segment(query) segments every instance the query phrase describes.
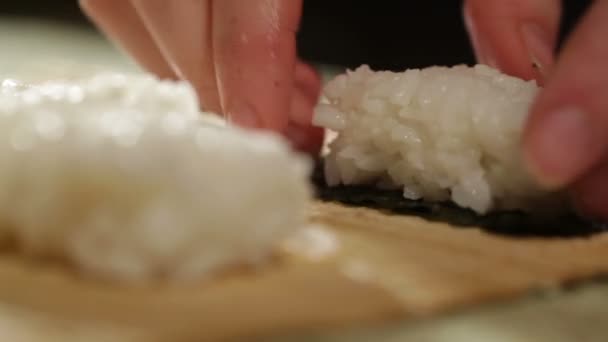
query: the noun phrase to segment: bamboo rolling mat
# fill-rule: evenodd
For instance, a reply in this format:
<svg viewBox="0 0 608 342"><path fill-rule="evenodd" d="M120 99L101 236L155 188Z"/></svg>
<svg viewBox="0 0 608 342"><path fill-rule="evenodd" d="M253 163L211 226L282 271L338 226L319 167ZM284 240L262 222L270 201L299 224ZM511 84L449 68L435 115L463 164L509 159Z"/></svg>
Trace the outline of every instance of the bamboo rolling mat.
<svg viewBox="0 0 608 342"><path fill-rule="evenodd" d="M118 286L80 278L69 270L58 266L34 264L7 254L0 257L0 327L2 332L27 333L26 341L49 340L54 336L60 341L107 339L114 341L212 341L229 339L246 340L290 334L318 332L424 318L496 301L512 299L534 290L554 288L569 282L608 272L608 233L583 238L553 239L530 238L518 239L495 235L473 228L454 227L413 217L387 215L375 210L348 207L331 203L315 203L311 209L311 225L299 238L285 242L273 263L256 270L240 270L203 283L180 286Z"/></svg>

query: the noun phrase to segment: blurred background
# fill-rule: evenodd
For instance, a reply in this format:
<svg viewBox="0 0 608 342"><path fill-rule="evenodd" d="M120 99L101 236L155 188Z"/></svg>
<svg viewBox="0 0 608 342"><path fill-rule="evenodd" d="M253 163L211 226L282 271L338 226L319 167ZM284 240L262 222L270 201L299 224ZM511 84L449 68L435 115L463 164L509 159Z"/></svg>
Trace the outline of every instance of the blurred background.
<svg viewBox="0 0 608 342"><path fill-rule="evenodd" d="M363 64L369 64L372 68L396 70L413 67L422 67L435 64L451 65L461 63L473 64L474 60L461 17L461 1L445 0L412 1L396 0L356 1L342 0L305 0L302 24L298 39L300 55L305 59L318 64L326 64L353 67ZM56 0L50 1L23 0L19 1L2 1L0 5L0 19L5 21L9 18L18 18L23 21L30 19L42 19L65 24L74 30L92 30L88 20L82 16L75 0ZM570 30L583 11L591 1L581 0L564 1L564 22L562 30L562 37ZM45 34L43 29L38 38L43 39ZM11 31L13 38L16 33ZM15 24L11 28L15 30Z"/></svg>

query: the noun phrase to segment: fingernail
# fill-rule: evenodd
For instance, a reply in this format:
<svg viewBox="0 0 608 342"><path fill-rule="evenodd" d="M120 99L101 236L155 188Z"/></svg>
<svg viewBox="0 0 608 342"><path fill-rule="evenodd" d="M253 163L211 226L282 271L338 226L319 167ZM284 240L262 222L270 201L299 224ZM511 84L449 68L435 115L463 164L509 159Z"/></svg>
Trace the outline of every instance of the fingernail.
<svg viewBox="0 0 608 342"><path fill-rule="evenodd" d="M231 123L240 127L254 129L259 128L260 122L255 111L252 106L246 103L238 103L229 110L227 114L228 118Z"/></svg>
<svg viewBox="0 0 608 342"><path fill-rule="evenodd" d="M553 63L553 48L550 35L537 24L529 23L521 25L521 32L523 41L529 54L530 61L533 67L540 78L543 79L547 76Z"/></svg>
<svg viewBox="0 0 608 342"><path fill-rule="evenodd" d="M557 189L567 184L589 167L593 160L593 136L594 130L589 116L584 112L576 108L566 108L548 114L538 123L536 130L531 132L527 138L525 158L530 171L542 185L550 189Z"/></svg>

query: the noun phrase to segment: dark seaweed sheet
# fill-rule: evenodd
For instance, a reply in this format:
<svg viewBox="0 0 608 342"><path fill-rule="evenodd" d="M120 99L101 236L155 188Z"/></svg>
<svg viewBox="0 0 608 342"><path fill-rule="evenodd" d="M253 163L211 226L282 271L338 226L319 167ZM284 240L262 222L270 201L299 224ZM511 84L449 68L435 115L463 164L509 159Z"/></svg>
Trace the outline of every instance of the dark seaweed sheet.
<svg viewBox="0 0 608 342"><path fill-rule="evenodd" d="M607 230L606 225L588 221L580 217L573 212L563 212L554 216L539 216L517 211L496 212L484 215L480 215L471 210L465 209L448 202L439 203L420 200L411 200L404 198L400 190L383 190L370 186L339 186L331 187L327 186L323 174L322 162L318 162L313 177L313 183L316 187L317 198L323 201L336 202L351 206L364 207L382 210L395 214L406 215L415 215L431 221L445 222L458 227L477 227L492 233L513 237L539 237L548 238L571 237L584 237Z"/></svg>

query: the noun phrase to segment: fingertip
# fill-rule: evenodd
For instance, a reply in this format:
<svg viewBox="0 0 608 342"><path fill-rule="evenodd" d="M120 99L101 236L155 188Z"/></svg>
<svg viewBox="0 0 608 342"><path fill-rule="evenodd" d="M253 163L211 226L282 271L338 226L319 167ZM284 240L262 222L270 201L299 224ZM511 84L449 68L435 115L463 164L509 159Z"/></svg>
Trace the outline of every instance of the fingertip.
<svg viewBox="0 0 608 342"><path fill-rule="evenodd" d="M533 174L539 183L548 189L556 189L567 185L576 179L597 161L598 156L596 147L597 145L590 115L586 112L577 107L564 107L546 112L536 112L536 118L531 123L524 135L524 158L529 171Z"/></svg>
<svg viewBox="0 0 608 342"><path fill-rule="evenodd" d="M291 142L293 148L298 151L314 156L318 156L322 148L325 130L321 128L308 125L299 125L291 122L286 129L285 137Z"/></svg>
<svg viewBox="0 0 608 342"><path fill-rule="evenodd" d="M605 68L608 55L608 49L605 44L599 44L604 33L608 33L608 2L596 2L569 38L561 52L560 58L546 86L540 92L531 111L524 136L524 145L527 163L532 171L543 184L553 187L569 186L584 178L608 156L608 136L605 132L608 128L608 98L605 91L608 85L608 73Z"/></svg>
<svg viewBox="0 0 608 342"><path fill-rule="evenodd" d="M317 71L310 65L301 61L297 61L295 68L295 86L304 92L312 101L316 101L320 95L322 82L321 77Z"/></svg>
<svg viewBox="0 0 608 342"><path fill-rule="evenodd" d="M318 101L318 94L311 98L310 91L303 90L301 87L295 86L291 94L291 102L289 116L290 120L300 125L311 125L315 107Z"/></svg>

